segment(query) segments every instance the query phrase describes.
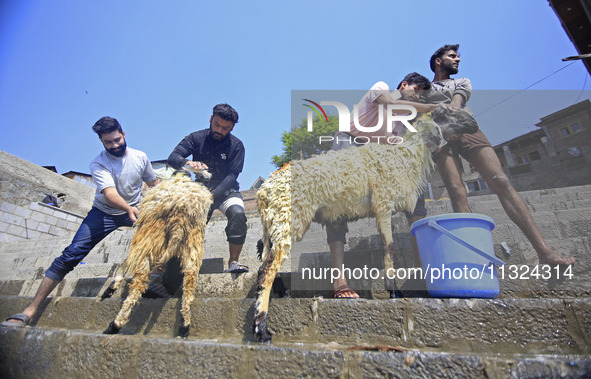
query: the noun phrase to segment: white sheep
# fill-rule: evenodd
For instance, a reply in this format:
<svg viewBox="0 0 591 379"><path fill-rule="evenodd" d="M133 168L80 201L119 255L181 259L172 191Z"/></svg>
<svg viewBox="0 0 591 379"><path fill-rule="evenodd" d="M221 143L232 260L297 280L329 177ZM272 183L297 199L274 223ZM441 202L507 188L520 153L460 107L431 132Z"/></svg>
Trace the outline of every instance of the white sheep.
<svg viewBox="0 0 591 379"><path fill-rule="evenodd" d="M106 334L116 334L127 323L132 309L147 288L151 270L155 267L161 267L173 257L180 258L184 276L181 314L182 318L179 335L183 337L188 336L191 320L190 308L194 298L197 278L204 254L204 236L208 212L213 201L211 193L201 184L192 181L186 177L175 177L164 181L148 191L141 204L139 217L135 225L137 229L131 241L129 256L120 268L122 273L108 289L106 297L117 288L124 276L133 275L129 293L119 313L104 332Z"/></svg>
<svg viewBox="0 0 591 379"><path fill-rule="evenodd" d="M392 212L413 211L418 197L427 184L429 175L435 169L431 153L441 145L442 137L451 139L462 133L474 133L478 128L476 122L465 112L440 108L430 114L426 115L414 124L418 133L406 133L404 143L397 145L366 144L362 147L330 152L304 160L295 161L272 174L257 192L256 199L263 227L264 259L258 273L254 325L255 337L262 342L272 340L267 327L267 316L270 292L274 278L285 259L290 253L293 243L301 240L313 221L325 224L341 220L351 221L360 218L375 217L379 233L386 247L385 269L392 268L393 241L391 229Z"/></svg>

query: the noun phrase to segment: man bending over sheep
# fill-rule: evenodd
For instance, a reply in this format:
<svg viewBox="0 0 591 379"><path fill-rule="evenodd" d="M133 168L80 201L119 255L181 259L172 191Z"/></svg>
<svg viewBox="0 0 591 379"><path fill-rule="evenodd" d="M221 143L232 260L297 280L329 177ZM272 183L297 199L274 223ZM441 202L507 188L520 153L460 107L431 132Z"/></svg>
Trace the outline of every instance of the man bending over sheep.
<svg viewBox="0 0 591 379"><path fill-rule="evenodd" d="M366 127L377 125L379 118L379 105L383 104L384 113L388 104L412 105L418 113L429 112L436 109L437 105L417 103L423 91L432 89L430 81L422 75L413 72L405 76L402 82L398 85L398 89L390 93L388 85L382 81L375 83L359 102L359 124ZM347 221L327 225L327 240L332 260L333 267L340 270L340 275L334 282L334 298L359 298L358 294L347 285L347 281L342 270L344 263L344 246L346 242ZM398 122L391 134L383 128L373 132L361 131L356 128L352 119L350 132L337 132L333 140L332 151L361 146L355 142L355 137L364 137L374 140L376 136L379 143L388 144L388 137L404 135L405 126ZM405 212L409 222L424 218L427 212L422 194L418 200L413 213ZM383 120L387 119L384 114Z"/></svg>
<svg viewBox="0 0 591 379"><path fill-rule="evenodd" d="M202 183L213 193L214 201L209 211L208 222L215 209L220 209L228 219L226 230L227 239L229 243L229 268L223 272L232 273L248 272L248 267L239 263L239 257L246 238L247 226L243 200L239 190L237 179L243 168L245 150L241 141L231 133L238 120L238 113L229 104L218 104L213 109L213 113L209 122L209 128L194 132L186 136L176 147L168 158L168 164L177 169L181 169L185 164L194 169L206 169L212 174L211 179ZM192 160L185 159L192 154Z"/></svg>
<svg viewBox="0 0 591 379"><path fill-rule="evenodd" d="M127 147L125 136L120 124L115 118L103 117L96 122L92 128L97 134L105 149L90 163L90 168L93 179L97 186L93 207L83 221L69 246L64 249L61 256L57 257L46 272L43 280L32 302L22 313L11 316L3 322L1 326L16 326L20 327L28 325L42 303L63 279L92 249L98 243L120 226L132 226L137 220L139 212L137 207L142 198L142 181L147 183L151 187L155 186L158 181L146 154L141 151L133 149Z"/></svg>

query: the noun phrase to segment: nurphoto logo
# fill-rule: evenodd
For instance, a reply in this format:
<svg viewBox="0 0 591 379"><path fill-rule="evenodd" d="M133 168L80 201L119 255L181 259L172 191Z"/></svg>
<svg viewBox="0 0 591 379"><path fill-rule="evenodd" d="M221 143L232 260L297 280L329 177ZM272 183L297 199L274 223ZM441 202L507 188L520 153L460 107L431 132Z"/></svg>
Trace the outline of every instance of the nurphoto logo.
<svg viewBox="0 0 591 379"><path fill-rule="evenodd" d="M375 142L379 143L381 138L385 138L388 144L399 144L403 142L403 138L392 134L395 122L399 122L411 132L418 132L410 123L417 115L417 111L414 106L397 104L388 104L384 113L384 104L379 104L378 109L378 120L375 126L360 125L359 118L359 108L357 104L353 106L353 124L358 131L368 133L372 133L386 127L386 133L391 135L389 137L381 136L361 136L351 137L356 144L365 144L371 142ZM307 132L313 132L313 117L315 112L320 120L324 119L328 124L328 118L323 106L333 106L337 109L339 122L339 132L351 133L351 112L345 104L337 101L321 101L318 103L308 99L302 99L316 106L314 107L308 104L302 104L311 109L307 114ZM325 142L330 142L337 138L343 138L332 136L320 136L319 141L321 144ZM399 114L402 110L403 114Z"/></svg>

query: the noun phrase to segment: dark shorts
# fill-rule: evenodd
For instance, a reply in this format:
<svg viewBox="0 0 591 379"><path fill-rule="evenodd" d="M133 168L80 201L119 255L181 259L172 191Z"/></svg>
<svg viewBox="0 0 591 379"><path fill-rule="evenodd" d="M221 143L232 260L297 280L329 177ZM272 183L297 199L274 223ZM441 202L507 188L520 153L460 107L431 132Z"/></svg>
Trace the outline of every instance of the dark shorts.
<svg viewBox="0 0 591 379"><path fill-rule="evenodd" d="M413 213L411 213L407 211L405 211L405 215L407 219L409 219L414 216L417 217L425 217L427 214L427 210L425 204L425 200L424 191L418 198Z"/></svg>
<svg viewBox="0 0 591 379"><path fill-rule="evenodd" d="M440 154L445 154L456 157L460 155L466 159L468 159L468 156L472 149L482 147L492 147L490 142L481 130L479 130L473 134L465 134L458 140L449 142L441 148Z"/></svg>

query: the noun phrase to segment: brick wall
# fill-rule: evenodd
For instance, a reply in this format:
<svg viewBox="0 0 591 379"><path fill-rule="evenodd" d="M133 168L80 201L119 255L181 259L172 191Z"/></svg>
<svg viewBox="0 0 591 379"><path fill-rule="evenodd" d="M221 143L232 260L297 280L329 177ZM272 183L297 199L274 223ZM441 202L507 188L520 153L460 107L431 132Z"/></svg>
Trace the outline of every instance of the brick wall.
<svg viewBox="0 0 591 379"><path fill-rule="evenodd" d="M74 213L39 202L32 202L28 207L12 204L6 201L0 201L0 242L11 242L32 239L36 239L59 236L60 237L72 237L85 217Z"/></svg>

